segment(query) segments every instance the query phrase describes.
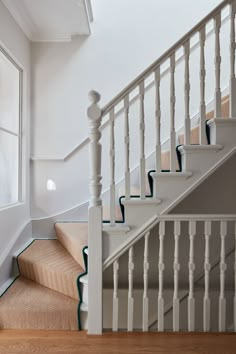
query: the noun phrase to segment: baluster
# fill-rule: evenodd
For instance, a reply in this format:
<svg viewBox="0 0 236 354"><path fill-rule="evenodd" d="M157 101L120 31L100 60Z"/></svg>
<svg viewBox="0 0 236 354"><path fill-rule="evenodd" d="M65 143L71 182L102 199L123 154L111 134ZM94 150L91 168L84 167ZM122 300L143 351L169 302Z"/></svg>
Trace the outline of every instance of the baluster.
<svg viewBox="0 0 236 354"><path fill-rule="evenodd" d="M115 117L114 112L114 108L112 108L110 112L110 223L113 227L115 224L115 202L116 204L115 197L115 146L114 127L114 121Z"/></svg>
<svg viewBox="0 0 236 354"><path fill-rule="evenodd" d="M134 307L133 288L133 275L134 267L133 252L133 248L132 246L129 250L129 254L128 269L129 273L128 278L129 285L128 296L128 331L133 331L133 311Z"/></svg>
<svg viewBox="0 0 236 354"><path fill-rule="evenodd" d="M203 27L200 31L200 82L200 145L202 145L206 144L205 122L206 118L206 112L205 93L205 80L206 76L205 63L205 42L206 36L205 31L205 27Z"/></svg>
<svg viewBox="0 0 236 354"><path fill-rule="evenodd" d="M235 283L235 287L234 302L234 330L236 333L236 221L235 224L235 258L234 271Z"/></svg>
<svg viewBox="0 0 236 354"><path fill-rule="evenodd" d="M235 101L236 93L236 87L235 66L235 48L236 50L235 42L235 20L236 6L236 2L232 1L230 5L230 117L235 119L236 115L236 99Z"/></svg>
<svg viewBox="0 0 236 354"><path fill-rule="evenodd" d="M119 266L119 262L117 259L113 264L113 281L114 285L113 292L113 319L112 330L114 331L118 331L118 311L119 307L118 290L118 276Z"/></svg>
<svg viewBox="0 0 236 354"><path fill-rule="evenodd" d="M226 309L225 288L225 274L227 267L226 263L225 262L225 240L227 232L227 222L225 221L221 221L221 231L220 229L221 235L221 246L220 267L220 287L219 308L219 332L224 332L226 329Z"/></svg>
<svg viewBox="0 0 236 354"><path fill-rule="evenodd" d="M195 309L194 288L194 273L195 269L194 256L194 240L196 233L196 221L190 221L189 226L190 245L189 256L189 286L188 307L188 330L189 332L193 332L195 328Z"/></svg>
<svg viewBox="0 0 236 354"><path fill-rule="evenodd" d="M179 246L180 226L180 221L175 221L174 226L175 247L174 252L174 284L173 305L173 331L175 332L179 331L179 293L178 295L179 289L179 273L180 269L179 258Z"/></svg>
<svg viewBox="0 0 236 354"><path fill-rule="evenodd" d="M164 263L164 243L165 227L165 223L164 221L160 221L159 228L159 283L158 302L158 331L164 331L164 310L163 283Z"/></svg>
<svg viewBox="0 0 236 354"><path fill-rule="evenodd" d="M130 152L130 145L129 126L129 96L127 95L124 99L125 122L124 129L124 134L125 154L125 198L126 200L130 199Z"/></svg>
<svg viewBox="0 0 236 354"><path fill-rule="evenodd" d="M140 83L139 88L140 108L140 197L141 199L145 199L146 190L145 175L145 168L146 170L145 163L145 129L144 110L144 81Z"/></svg>
<svg viewBox="0 0 236 354"><path fill-rule="evenodd" d="M155 72L155 78L156 98L156 105L155 109L156 123L156 171L157 173L161 172L162 168L161 163L161 115L160 96L160 66L158 66Z"/></svg>
<svg viewBox="0 0 236 354"><path fill-rule="evenodd" d="M215 30L215 86L216 84L215 91L215 117L221 117L221 89L220 85L221 69L221 62L220 43L220 39L221 19L221 13L218 13L215 18L214 20Z"/></svg>
<svg viewBox="0 0 236 354"><path fill-rule="evenodd" d="M185 65L185 126L184 143L185 145L189 145L191 144L190 135L190 130L191 126L190 119L190 75L189 66L190 48L190 44L189 39L184 45Z"/></svg>
<svg viewBox="0 0 236 354"><path fill-rule="evenodd" d="M143 297L143 331L148 331L148 312L149 308L148 291L148 273L149 269L148 252L148 245L149 237L150 233L148 232L145 236L144 256L143 271L144 288Z"/></svg>
<svg viewBox="0 0 236 354"><path fill-rule="evenodd" d="M175 121L175 103L176 99L175 94L175 53L173 53L170 58L170 113L171 117L170 132L170 171L175 173L176 169L176 142Z"/></svg>
<svg viewBox="0 0 236 354"><path fill-rule="evenodd" d="M211 269L210 258L210 250L209 246L210 246L211 226L211 221L206 221L205 224L205 260L204 264L205 276L205 289L203 307L203 324L204 332L208 332L210 329L210 307L209 288L209 277Z"/></svg>

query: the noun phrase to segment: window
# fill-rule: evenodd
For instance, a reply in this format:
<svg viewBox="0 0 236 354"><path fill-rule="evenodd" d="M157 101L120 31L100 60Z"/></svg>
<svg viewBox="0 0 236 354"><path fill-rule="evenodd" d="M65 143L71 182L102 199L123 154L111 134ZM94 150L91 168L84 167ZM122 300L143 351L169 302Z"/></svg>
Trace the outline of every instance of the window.
<svg viewBox="0 0 236 354"><path fill-rule="evenodd" d="M17 66L0 48L0 208L12 204L19 202L21 198L21 119L21 71Z"/></svg>

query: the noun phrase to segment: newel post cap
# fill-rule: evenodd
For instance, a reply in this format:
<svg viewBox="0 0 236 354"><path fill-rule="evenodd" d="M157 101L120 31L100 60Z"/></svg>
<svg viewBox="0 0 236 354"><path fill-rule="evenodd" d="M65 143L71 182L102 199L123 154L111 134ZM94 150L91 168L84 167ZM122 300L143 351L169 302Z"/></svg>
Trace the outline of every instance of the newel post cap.
<svg viewBox="0 0 236 354"><path fill-rule="evenodd" d="M88 97L92 104L96 104L100 101L101 97L101 96L97 91L93 90L92 90L88 93Z"/></svg>
<svg viewBox="0 0 236 354"><path fill-rule="evenodd" d="M88 108L87 112L88 116L88 118L93 120L97 120L101 119L102 112L98 104L101 98L101 95L97 92L93 90L89 92L88 97L91 103L91 104Z"/></svg>

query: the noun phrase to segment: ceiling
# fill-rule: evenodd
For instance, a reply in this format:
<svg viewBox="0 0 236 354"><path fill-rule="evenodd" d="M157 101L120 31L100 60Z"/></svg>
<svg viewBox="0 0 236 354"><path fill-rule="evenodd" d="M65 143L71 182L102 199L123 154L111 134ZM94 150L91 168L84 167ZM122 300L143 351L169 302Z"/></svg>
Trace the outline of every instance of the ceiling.
<svg viewBox="0 0 236 354"><path fill-rule="evenodd" d="M52 41L70 41L73 35L90 35L90 23L93 19L91 4L90 0L12 0L2 0L2 1L28 38L33 42Z"/></svg>

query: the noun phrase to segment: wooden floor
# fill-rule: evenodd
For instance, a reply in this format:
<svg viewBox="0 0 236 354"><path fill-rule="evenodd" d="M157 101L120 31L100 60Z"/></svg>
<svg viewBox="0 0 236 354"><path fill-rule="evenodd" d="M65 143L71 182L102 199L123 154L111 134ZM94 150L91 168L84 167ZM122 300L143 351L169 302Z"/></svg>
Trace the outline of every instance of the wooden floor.
<svg viewBox="0 0 236 354"><path fill-rule="evenodd" d="M101 354L111 354L115 353L126 354L137 354L162 353L166 354L183 353L193 354L197 353L212 354L231 354L236 353L236 335L232 334L221 335L217 334L166 334L150 333L146 334L140 333L126 334L128 333L108 334L101 336L87 336L86 332L38 331L26 331L2 330L0 333L0 353L5 354L22 353L20 354L37 353L45 354L52 353L58 354L63 353L69 354L73 353L88 354L92 353Z"/></svg>

